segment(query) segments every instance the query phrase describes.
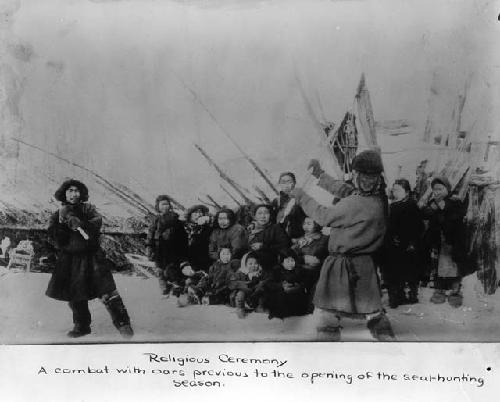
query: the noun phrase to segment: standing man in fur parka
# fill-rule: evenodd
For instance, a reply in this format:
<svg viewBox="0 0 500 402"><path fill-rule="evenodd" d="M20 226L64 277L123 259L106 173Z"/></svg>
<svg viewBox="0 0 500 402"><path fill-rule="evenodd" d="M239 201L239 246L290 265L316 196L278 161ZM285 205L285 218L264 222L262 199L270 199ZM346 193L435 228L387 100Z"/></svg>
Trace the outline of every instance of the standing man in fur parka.
<svg viewBox="0 0 500 402"><path fill-rule="evenodd" d="M384 210L384 200L380 193L383 168L382 161L379 153L373 150L366 150L357 155L352 163L354 192L338 201L334 206L326 207L321 205L301 189L295 189L292 194L307 215L323 226L330 226L331 230L328 245L329 254L322 266L314 297L314 306L319 309L320 320L317 327L318 339L325 341L340 341L340 317L367 319L367 325L374 338L385 341L394 339L392 328L382 308L379 280L373 256L383 244L386 228L386 218Z"/></svg>
<svg viewBox="0 0 500 402"><path fill-rule="evenodd" d="M51 216L48 230L48 234L57 249L57 262L46 292L47 296L54 299L68 302L73 314L74 328L66 334L72 338L80 337L91 333L91 316L88 305L88 301L96 298L100 298L111 316L114 325L124 337L129 338L133 336L133 332L128 314L110 271L104 260L104 256L99 244L99 240L102 223L102 217L97 211L95 207L88 202L88 186L77 180L71 179L65 181L55 193L55 199L61 202L62 207Z"/></svg>

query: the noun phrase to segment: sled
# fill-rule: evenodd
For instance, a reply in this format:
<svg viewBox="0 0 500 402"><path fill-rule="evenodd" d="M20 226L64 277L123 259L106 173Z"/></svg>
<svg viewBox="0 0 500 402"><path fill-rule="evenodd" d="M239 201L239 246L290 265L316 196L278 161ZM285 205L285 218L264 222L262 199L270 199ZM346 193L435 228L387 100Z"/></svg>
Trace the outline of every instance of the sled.
<svg viewBox="0 0 500 402"><path fill-rule="evenodd" d="M20 269L30 273L31 269L31 266L34 254L32 242L28 240L25 240L20 242L16 248L11 250L9 254L9 261L7 269Z"/></svg>

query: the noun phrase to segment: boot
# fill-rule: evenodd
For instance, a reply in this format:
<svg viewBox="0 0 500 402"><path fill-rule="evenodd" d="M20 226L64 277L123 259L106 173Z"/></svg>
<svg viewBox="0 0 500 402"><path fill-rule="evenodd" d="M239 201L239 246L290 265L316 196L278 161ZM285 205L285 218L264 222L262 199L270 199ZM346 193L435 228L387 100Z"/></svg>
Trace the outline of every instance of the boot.
<svg viewBox="0 0 500 402"><path fill-rule="evenodd" d="M124 325L123 325L119 328L118 329L123 338L132 338L134 334L133 330L130 324L126 324Z"/></svg>
<svg viewBox="0 0 500 402"><path fill-rule="evenodd" d="M324 342L337 342L341 340L341 326L324 326L322 327L317 327L317 341Z"/></svg>
<svg viewBox="0 0 500 402"><path fill-rule="evenodd" d="M254 310L257 313L264 313L268 310L265 305L264 300L260 299L257 302L250 305Z"/></svg>
<svg viewBox="0 0 500 402"><path fill-rule="evenodd" d="M73 318L74 328L66 334L71 338L76 338L87 335L91 333L90 325L91 321L91 317L89 309L87 300L80 300L78 301L73 301L69 302L69 306L71 309L73 314Z"/></svg>
<svg viewBox="0 0 500 402"><path fill-rule="evenodd" d="M389 307L393 309L397 308L398 306L408 304L408 300L405 293L404 288L400 286L396 286L398 287L389 287L388 290L389 303Z"/></svg>
<svg viewBox="0 0 500 402"><path fill-rule="evenodd" d="M243 292L238 292L235 297L234 299L235 303L237 316L241 319L246 318L247 313L245 300L245 296Z"/></svg>
<svg viewBox="0 0 500 402"><path fill-rule="evenodd" d="M188 306L189 302L189 300L188 295L184 294L181 294L177 299L177 303L176 301L177 307L184 307Z"/></svg>
<svg viewBox="0 0 500 402"><path fill-rule="evenodd" d="M237 307L236 304L236 294L237 293L233 292L230 294L229 301L230 307L236 308Z"/></svg>
<svg viewBox="0 0 500 402"><path fill-rule="evenodd" d="M433 294L430 300L431 303L437 304L441 304L445 302L446 300L446 294L445 290L441 289L435 289Z"/></svg>
<svg viewBox="0 0 500 402"><path fill-rule="evenodd" d="M451 290L450 294L448 298L448 302L452 307L457 308L463 305L463 296L461 290L462 286L461 282L461 278L457 278L452 281L451 286Z"/></svg>
<svg viewBox="0 0 500 402"><path fill-rule="evenodd" d="M397 291L392 290L394 289L389 289L388 292L389 302L389 306L391 309L395 309L399 306L400 302L400 299Z"/></svg>
<svg viewBox="0 0 500 402"><path fill-rule="evenodd" d="M188 304L193 305L198 305L202 304L200 299L198 295L191 293L188 292L187 298L188 300Z"/></svg>
<svg viewBox="0 0 500 402"><path fill-rule="evenodd" d="M398 296L399 304L400 305L405 305L410 304L409 299L406 295L404 291L404 290L400 292Z"/></svg>
<svg viewBox="0 0 500 402"><path fill-rule="evenodd" d="M130 338L134 335L133 330L130 324L130 319L127 311L123 303L121 296L117 292L113 292L109 297L103 297L103 302L106 308L110 314L114 325L120 333L124 338Z"/></svg>
<svg viewBox="0 0 500 402"><path fill-rule="evenodd" d="M172 295L176 297L178 297L182 294L182 290L183 290L182 286L181 286L177 284L172 284Z"/></svg>
<svg viewBox="0 0 500 402"><path fill-rule="evenodd" d="M448 300L448 302L452 307L457 308L463 305L463 297L460 291L458 292L453 292L449 295Z"/></svg>
<svg viewBox="0 0 500 402"><path fill-rule="evenodd" d="M384 314L372 319L367 322L367 326L371 334L376 340L384 342L390 341L394 341L395 339L394 333L391 326L390 322Z"/></svg>
<svg viewBox="0 0 500 402"><path fill-rule="evenodd" d="M72 330L67 333L67 336L71 338L76 338L84 336L90 334L91 332L90 326L85 326L83 327L77 324L76 324Z"/></svg>
<svg viewBox="0 0 500 402"><path fill-rule="evenodd" d="M244 308L238 307L236 309L236 313L238 318L242 319L246 318L247 314L247 312Z"/></svg>
<svg viewBox="0 0 500 402"><path fill-rule="evenodd" d="M165 280L161 275L159 279L160 290L163 298L168 298L172 289L173 285L169 282Z"/></svg>
<svg viewBox="0 0 500 402"><path fill-rule="evenodd" d="M408 301L409 304L416 304L419 302L418 297L418 285L411 285L410 287Z"/></svg>

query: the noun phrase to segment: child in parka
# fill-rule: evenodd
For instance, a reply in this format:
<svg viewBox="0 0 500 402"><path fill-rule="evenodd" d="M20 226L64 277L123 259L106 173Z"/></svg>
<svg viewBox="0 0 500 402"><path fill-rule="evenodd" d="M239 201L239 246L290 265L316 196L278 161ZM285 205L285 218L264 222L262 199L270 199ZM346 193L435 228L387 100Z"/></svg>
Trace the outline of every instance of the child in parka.
<svg viewBox="0 0 500 402"><path fill-rule="evenodd" d="M322 227L310 217L305 217L303 224L304 236L298 239L292 247L298 257L303 270L304 282L304 286L310 300L309 309L312 313L313 308L312 299L316 283L319 277L321 266L324 260L328 255L328 237L322 234Z"/></svg>
<svg viewBox="0 0 500 402"><path fill-rule="evenodd" d="M267 287L266 302L269 312L269 319L276 317L282 319L291 316L298 316L306 314L308 305L305 287L305 280L301 266L299 264L299 260L295 252L291 249L287 249L280 253L279 260L279 265L275 266L272 273L272 278Z"/></svg>
<svg viewBox="0 0 500 402"><path fill-rule="evenodd" d="M239 264L239 260L233 260L231 246L229 245L221 245L219 252L219 258L210 268L207 276L204 277L199 281L198 285L192 287L199 299L201 299L206 304L228 304L230 291L229 286L229 279L231 275L237 268Z"/></svg>
<svg viewBox="0 0 500 402"><path fill-rule="evenodd" d="M235 272L231 274L229 281L230 297L230 305L237 309L238 318L244 318L246 314L259 305L260 298L262 294L262 287L260 285L263 278L263 272L257 254L253 252L249 252L243 256L239 269Z"/></svg>
<svg viewBox="0 0 500 402"><path fill-rule="evenodd" d="M397 179L394 183L392 190L392 200L389 210L388 226L384 248L382 255L382 273L384 281L387 286L389 299L389 306L394 309L403 304L413 304L418 303L418 291L421 272L421 260L419 256L424 228L422 215L416 203L411 196L410 183L405 179ZM405 291L406 284L409 290L407 298Z"/></svg>

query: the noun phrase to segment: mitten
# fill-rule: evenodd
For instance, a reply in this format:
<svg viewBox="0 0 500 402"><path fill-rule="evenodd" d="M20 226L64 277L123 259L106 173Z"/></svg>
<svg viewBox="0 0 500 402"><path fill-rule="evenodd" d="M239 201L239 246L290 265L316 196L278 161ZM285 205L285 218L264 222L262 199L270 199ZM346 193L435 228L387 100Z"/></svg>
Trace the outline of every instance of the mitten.
<svg viewBox="0 0 500 402"><path fill-rule="evenodd" d="M308 170L312 170L312 172L311 172L314 177L319 178L324 172L324 171L321 167L320 162L316 159L311 159L308 166Z"/></svg>
<svg viewBox="0 0 500 402"><path fill-rule="evenodd" d="M59 209L59 222L62 223L66 223L70 215L71 216L73 214L73 210L71 206L65 205Z"/></svg>
<svg viewBox="0 0 500 402"><path fill-rule="evenodd" d="M70 229L75 230L80 227L81 227L81 222L79 218L73 215L70 215L67 219L67 224Z"/></svg>

